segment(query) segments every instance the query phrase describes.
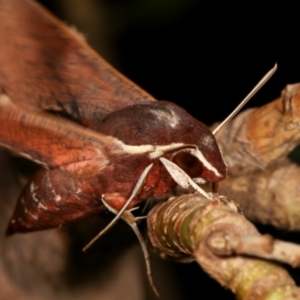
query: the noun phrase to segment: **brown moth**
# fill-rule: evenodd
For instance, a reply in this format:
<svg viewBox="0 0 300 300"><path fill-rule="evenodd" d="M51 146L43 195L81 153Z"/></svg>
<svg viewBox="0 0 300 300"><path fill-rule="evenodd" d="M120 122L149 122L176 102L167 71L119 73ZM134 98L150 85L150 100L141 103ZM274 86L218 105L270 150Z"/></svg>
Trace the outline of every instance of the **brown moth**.
<svg viewBox="0 0 300 300"><path fill-rule="evenodd" d="M149 198L164 199L177 185L170 173L175 172L174 164L196 181L204 180L215 184L226 177L227 168L213 133L202 123L189 115L185 110L170 102L158 101L119 73L87 45L78 34L57 19L32 0L0 0L0 86L3 92L0 96L0 144L5 147L38 163L42 166L24 189L8 227L8 233L25 232L57 227L67 223L106 210L105 202L114 211L132 207ZM57 112L74 121L56 117L48 112Z"/></svg>
<svg viewBox="0 0 300 300"><path fill-rule="evenodd" d="M120 210L130 196L133 189L146 167L153 164L146 177L140 190L129 206L133 206L150 197L163 198L177 185L159 159L164 157L172 161L194 178L200 178L215 183L225 178L226 172L226 165L213 135L205 125L193 118L181 108L170 102L159 102L120 74L97 54L73 31L46 11L38 4L30 0L0 0L0 85L3 91L0 101L0 144L43 165L28 184L20 198L8 229L8 233L32 231L60 226L68 222L105 210L101 197L115 210ZM48 111L61 113L68 116L79 124L50 115Z"/></svg>

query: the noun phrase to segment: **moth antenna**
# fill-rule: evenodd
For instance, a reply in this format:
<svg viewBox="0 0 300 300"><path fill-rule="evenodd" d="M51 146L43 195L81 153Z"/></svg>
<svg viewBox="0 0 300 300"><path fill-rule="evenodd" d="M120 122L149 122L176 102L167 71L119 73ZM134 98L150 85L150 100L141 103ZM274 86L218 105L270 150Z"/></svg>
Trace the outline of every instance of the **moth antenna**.
<svg viewBox="0 0 300 300"><path fill-rule="evenodd" d="M160 296L155 286L152 275L151 268L149 253L144 240L136 224L136 222L132 223L131 224L126 221L129 226L130 224L130 226L136 235L140 243L142 250L146 266L146 270L148 279L151 287L154 292L158 297Z"/></svg>
<svg viewBox="0 0 300 300"><path fill-rule="evenodd" d="M129 209L131 210L124 211L124 212L121 216L122 219L130 226L137 237L141 246L146 266L147 275L150 285L154 292L157 296L160 296L155 286L152 276L149 253L147 249L146 244L137 226L136 221L137 220L146 217L136 217L130 212L135 209ZM117 215L120 213L117 211L112 207L104 200L102 200L103 203L109 211Z"/></svg>
<svg viewBox="0 0 300 300"><path fill-rule="evenodd" d="M138 180L131 194L131 195L126 202L119 212L116 213L116 215L111 222L90 241L83 249L83 251L85 251L98 239L110 229L122 215L126 209L130 204L134 198L138 195L141 190L145 180L149 172L153 165L154 164L150 164L149 166L145 168L145 169ZM103 198L101 199L103 203L107 208L109 210L113 212L114 214L114 210L110 210L113 209L107 204Z"/></svg>
<svg viewBox="0 0 300 300"><path fill-rule="evenodd" d="M214 135L228 122L234 117L249 100L257 93L266 82L270 79L277 69L278 66L276 62L274 66L274 67L265 74L265 75L250 92L241 102L232 112L228 117L215 128L212 132Z"/></svg>
<svg viewBox="0 0 300 300"><path fill-rule="evenodd" d="M192 178L179 167L168 159L162 157L158 159L163 163L163 164L171 176L177 184L186 189L191 186L194 190L198 192L199 194L208 199L211 199L210 195L194 182Z"/></svg>

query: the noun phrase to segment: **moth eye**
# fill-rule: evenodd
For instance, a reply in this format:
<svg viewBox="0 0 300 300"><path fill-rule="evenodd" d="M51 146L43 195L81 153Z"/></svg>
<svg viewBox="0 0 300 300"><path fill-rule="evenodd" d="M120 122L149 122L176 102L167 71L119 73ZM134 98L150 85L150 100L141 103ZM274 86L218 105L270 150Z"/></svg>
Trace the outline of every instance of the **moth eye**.
<svg viewBox="0 0 300 300"><path fill-rule="evenodd" d="M187 173L191 178L198 177L202 174L204 168L202 163L199 160L199 159L190 153L185 151L181 151L174 155L174 156L172 160L175 164Z"/></svg>

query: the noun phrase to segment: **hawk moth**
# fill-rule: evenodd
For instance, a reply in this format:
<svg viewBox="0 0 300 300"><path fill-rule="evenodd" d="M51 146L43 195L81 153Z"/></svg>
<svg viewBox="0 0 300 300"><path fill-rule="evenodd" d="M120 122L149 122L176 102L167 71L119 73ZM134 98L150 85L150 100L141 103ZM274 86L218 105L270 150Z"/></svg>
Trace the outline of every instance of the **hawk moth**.
<svg viewBox="0 0 300 300"><path fill-rule="evenodd" d="M141 191L131 204L133 206L150 197L163 198L175 188L176 184L158 158L164 157L172 161L192 177L215 183L225 178L226 166L214 136L207 127L176 105L165 101L157 101L150 95L119 73L87 45L78 34L54 17L35 2L28 0L0 0L0 85L3 90L0 102L0 144L43 165L28 184L20 198L8 229L9 233L37 230L60 226L68 222L106 210L100 199L104 196L111 206L118 210L122 208L144 169L151 163L153 164ZM48 112L57 112L67 116L74 122L53 116Z"/></svg>

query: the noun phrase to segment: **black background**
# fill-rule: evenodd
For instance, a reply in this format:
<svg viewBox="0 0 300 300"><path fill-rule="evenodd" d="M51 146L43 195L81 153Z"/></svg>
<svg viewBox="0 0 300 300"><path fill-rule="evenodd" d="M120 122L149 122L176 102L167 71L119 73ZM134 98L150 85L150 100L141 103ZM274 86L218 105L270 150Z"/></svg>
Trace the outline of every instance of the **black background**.
<svg viewBox="0 0 300 300"><path fill-rule="evenodd" d="M286 1L267 4L263 2L245 1L239 3L227 1L210 1L180 0L174 1L108 0L99 2L99 11L105 7L108 21L104 26L108 26L110 31L115 31L110 38L110 48L113 55L109 53L100 53L128 77L141 86L156 98L162 100L169 100L179 104L185 108L193 115L207 124L224 119L268 70L277 62L279 66L278 72L251 102L248 106L258 106L277 97L286 84L300 81L299 66L299 18L296 7ZM59 11L59 3L64 1L44 1L62 19L72 24L72 20L67 20L68 13ZM67 10L73 10L75 5L70 5ZM77 25L78 29L90 35Z"/></svg>
<svg viewBox="0 0 300 300"><path fill-rule="evenodd" d="M270 68L277 62L279 70L246 107L259 106L278 97L286 84L300 81L300 40L300 17L296 6L286 1L267 2L263 1L204 1L186 0L168 1L108 0L94 2L106 20L104 23L110 33L108 44L105 51L101 52L101 45L91 38L91 44L107 59L124 74L146 90L156 98L175 102L188 110L190 114L209 125L214 122L225 118ZM198 266L192 265L178 265L175 270L181 277L182 288L185 292L185 299L234 299L233 295L221 287L200 270ZM79 30L89 35L88 29L82 28L71 16L77 1L68 1L72 4L62 11L60 4L67 1L40 1L62 19L75 24ZM93 30L97 30L96 26L90 25Z"/></svg>

